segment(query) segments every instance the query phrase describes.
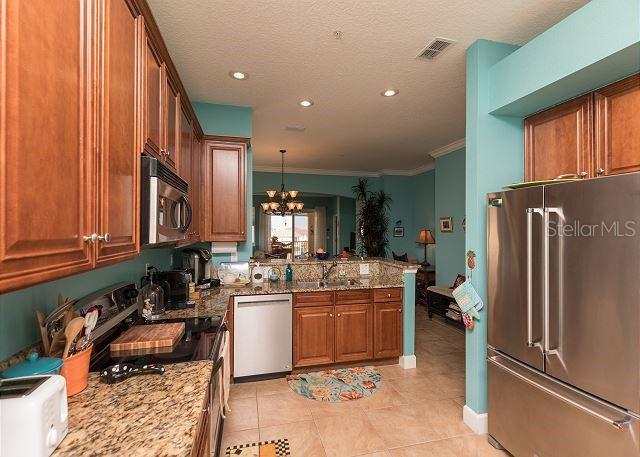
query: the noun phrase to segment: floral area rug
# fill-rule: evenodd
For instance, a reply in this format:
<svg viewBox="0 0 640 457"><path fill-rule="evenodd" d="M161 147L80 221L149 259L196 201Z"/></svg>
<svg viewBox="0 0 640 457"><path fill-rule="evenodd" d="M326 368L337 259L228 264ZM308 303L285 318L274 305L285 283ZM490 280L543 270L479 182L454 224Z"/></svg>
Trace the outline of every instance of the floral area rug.
<svg viewBox="0 0 640 457"><path fill-rule="evenodd" d="M382 375L373 367L359 367L327 370L287 376L288 384L293 391L300 395L314 400L326 402L336 402L351 401L370 396L381 386Z"/></svg>

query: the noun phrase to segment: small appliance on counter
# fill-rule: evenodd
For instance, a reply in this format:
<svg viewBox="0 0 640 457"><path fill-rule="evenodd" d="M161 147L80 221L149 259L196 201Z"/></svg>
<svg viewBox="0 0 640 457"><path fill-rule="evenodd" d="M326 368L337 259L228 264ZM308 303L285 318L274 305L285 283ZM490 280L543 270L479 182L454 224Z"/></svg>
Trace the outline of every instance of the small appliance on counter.
<svg viewBox="0 0 640 457"><path fill-rule="evenodd" d="M68 433L68 416L66 386L65 379L58 375L48 375L44 376L32 376L0 380L0 448L0 456L16 456L49 457Z"/></svg>
<svg viewBox="0 0 640 457"><path fill-rule="evenodd" d="M210 251L206 249L196 248L190 248L182 250L183 262L183 269L187 270L192 275L192 279L197 287L206 283L210 283L210 270L206 267L212 256Z"/></svg>
<svg viewBox="0 0 640 457"><path fill-rule="evenodd" d="M164 289L165 309L178 309L193 308L195 305L195 301L189 299L189 284L191 281L191 275L184 269L164 271L156 272L159 285Z"/></svg>

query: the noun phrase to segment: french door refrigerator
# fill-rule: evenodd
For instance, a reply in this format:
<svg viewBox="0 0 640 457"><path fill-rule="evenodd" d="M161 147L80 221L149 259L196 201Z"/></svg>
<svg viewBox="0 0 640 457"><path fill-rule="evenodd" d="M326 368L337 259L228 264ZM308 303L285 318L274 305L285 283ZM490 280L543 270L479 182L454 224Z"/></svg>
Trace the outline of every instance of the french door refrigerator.
<svg viewBox="0 0 640 457"><path fill-rule="evenodd" d="M640 456L640 172L624 175L506 191L488 195L488 424L491 437L515 456Z"/></svg>

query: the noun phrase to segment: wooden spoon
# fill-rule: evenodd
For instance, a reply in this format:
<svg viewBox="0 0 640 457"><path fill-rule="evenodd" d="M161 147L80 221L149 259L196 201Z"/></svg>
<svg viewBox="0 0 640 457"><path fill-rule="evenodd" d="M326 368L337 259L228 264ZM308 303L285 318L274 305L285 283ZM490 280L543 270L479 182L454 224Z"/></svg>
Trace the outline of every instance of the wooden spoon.
<svg viewBox="0 0 640 457"><path fill-rule="evenodd" d="M65 336L66 342L63 354L63 359L68 357L71 346L73 342L83 329L84 325L84 318L78 317L71 320L65 329Z"/></svg>
<svg viewBox="0 0 640 457"><path fill-rule="evenodd" d="M44 354L49 354L50 348L50 344L49 337L45 321L45 317L43 312L37 309L35 312L38 323L42 341L43 346Z"/></svg>

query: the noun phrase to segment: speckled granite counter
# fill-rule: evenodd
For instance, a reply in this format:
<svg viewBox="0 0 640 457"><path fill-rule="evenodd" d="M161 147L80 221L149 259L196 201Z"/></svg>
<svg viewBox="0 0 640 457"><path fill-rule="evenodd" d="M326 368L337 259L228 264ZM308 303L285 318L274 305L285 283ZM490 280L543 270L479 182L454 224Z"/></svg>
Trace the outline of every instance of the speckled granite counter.
<svg viewBox="0 0 640 457"><path fill-rule="evenodd" d="M81 393L69 399L69 432L53 455L57 457L80 456L102 456L123 455L131 457L138 456L189 456L195 441L198 423L202 413L213 364L209 360L167 365L165 375L146 375L134 377L117 384L109 385L100 381L96 373L91 373L88 387Z"/></svg>
<svg viewBox="0 0 640 457"><path fill-rule="evenodd" d="M402 281L379 278L359 279L360 284L319 287L310 287L306 285L299 285L296 281L290 282L281 281L275 282L266 282L259 286L251 285L240 287L222 287L210 290L208 295L201 298L193 309L169 310L153 319L158 321L172 319L218 317L224 317L227 310L229 298L233 296L259 295L304 292L343 290L404 287Z"/></svg>

